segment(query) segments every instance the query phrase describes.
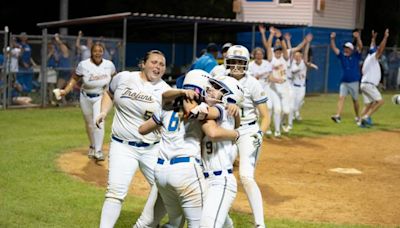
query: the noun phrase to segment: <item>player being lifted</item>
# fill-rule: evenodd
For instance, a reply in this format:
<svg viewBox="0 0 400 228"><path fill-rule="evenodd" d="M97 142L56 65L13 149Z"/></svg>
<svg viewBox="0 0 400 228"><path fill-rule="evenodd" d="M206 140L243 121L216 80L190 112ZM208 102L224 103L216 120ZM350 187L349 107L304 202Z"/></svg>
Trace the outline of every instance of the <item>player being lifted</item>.
<svg viewBox="0 0 400 228"><path fill-rule="evenodd" d="M239 128L240 136L236 143L238 148L240 158L239 169L239 176L251 206L255 221L255 227L265 227L264 221L263 204L261 193L259 188L254 178L255 167L259 155L261 144L263 139L263 135L268 128L270 120L266 103L268 99L259 81L246 73L250 59L249 52L246 47L239 45L234 45L228 49L227 55L224 61L227 70L225 73L239 81L244 91L244 101L240 104L241 112L240 118L241 124ZM254 139L258 139L256 144Z"/></svg>

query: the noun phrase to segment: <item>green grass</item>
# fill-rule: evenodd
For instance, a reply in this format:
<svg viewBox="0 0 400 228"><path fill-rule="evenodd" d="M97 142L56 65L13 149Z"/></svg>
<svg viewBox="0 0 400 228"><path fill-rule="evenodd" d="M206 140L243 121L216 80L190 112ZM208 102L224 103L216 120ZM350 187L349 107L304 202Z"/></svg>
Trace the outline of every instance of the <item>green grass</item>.
<svg viewBox="0 0 400 228"><path fill-rule="evenodd" d="M54 108L50 109L24 109L0 111L0 227L98 227L101 210L104 198L105 188L95 186L75 179L62 172L56 167L55 160L60 154L67 149L86 146L88 142L84 127L83 118L79 108ZM374 118L376 125L370 129L360 129L354 124L350 100L347 101L342 124L334 124L329 117L335 110L336 95L307 97L302 113L303 121L296 125L292 135L296 137L352 134L380 130L388 130L400 127L399 115L400 107L387 102ZM131 227L141 213L145 199L140 197L128 196L125 202L116 227ZM277 219L265 218L269 227L369 227L358 225L342 225L313 223L283 219ZM237 227L252 227L252 215L232 213L232 217ZM107 120L106 135L110 134L111 115ZM389 101L390 95L385 95L385 100ZM105 142L109 142L108 136Z"/></svg>

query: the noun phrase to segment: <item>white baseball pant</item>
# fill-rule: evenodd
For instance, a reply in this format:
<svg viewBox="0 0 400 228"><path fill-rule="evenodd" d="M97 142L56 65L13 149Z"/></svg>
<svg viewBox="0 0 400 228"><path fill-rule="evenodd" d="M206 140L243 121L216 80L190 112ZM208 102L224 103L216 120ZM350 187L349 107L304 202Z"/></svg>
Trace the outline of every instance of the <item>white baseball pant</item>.
<svg viewBox="0 0 400 228"><path fill-rule="evenodd" d="M199 227L201 215L206 194L206 185L202 169L197 161L191 157L181 157L169 160L162 160L163 162L159 159L155 169L155 180L160 194L162 198L169 217L169 224L175 227L179 227L182 220L182 215L185 217L188 223L188 227Z"/></svg>
<svg viewBox="0 0 400 228"><path fill-rule="evenodd" d="M201 218L200 227L209 228L217 228L228 227L226 224L226 220L229 220L228 213L235 198L237 193L237 185L235 176L231 173L228 173L227 170L223 170L221 175L217 176L213 175L212 172L208 172L209 177L206 178L207 187L207 194Z"/></svg>
<svg viewBox="0 0 400 228"><path fill-rule="evenodd" d="M251 136L255 134L259 131L259 127L256 123L255 125L245 125L240 127L239 130L241 135L236 144L237 144L239 152L240 159L239 168L239 173L240 179L245 191L247 196L254 216L255 222L255 227L265 227L264 219L263 204L262 196L259 188L254 178L254 174L257 160L258 160L261 145L258 146L253 144L254 138Z"/></svg>
<svg viewBox="0 0 400 228"><path fill-rule="evenodd" d="M81 93L80 98L80 106L84 117L87 134L90 142L90 145L95 148L95 151L102 151L103 142L104 138L104 123L101 123L101 127L100 129L96 127L95 122L96 117L100 114L101 102L102 96L95 97L91 98L86 96Z"/></svg>
<svg viewBox="0 0 400 228"><path fill-rule="evenodd" d="M139 167L143 174L150 185L154 185L154 168L157 161L157 157L159 149L159 144L151 145L144 147L137 147L122 143L112 140L110 145L109 160L109 171L107 191L105 195L106 199L103 206L100 225L101 228L113 227L118 219L120 212L122 203L126 196L133 177ZM150 218L162 213L152 211L154 207L146 206L144 211L141 213L146 215L145 217L141 216L141 218L149 218L149 220L156 220L156 218ZM150 194L146 204L155 205L157 198L157 194L154 194L154 189ZM163 207L158 207L157 210L163 210ZM144 223L150 223L154 221L144 221Z"/></svg>

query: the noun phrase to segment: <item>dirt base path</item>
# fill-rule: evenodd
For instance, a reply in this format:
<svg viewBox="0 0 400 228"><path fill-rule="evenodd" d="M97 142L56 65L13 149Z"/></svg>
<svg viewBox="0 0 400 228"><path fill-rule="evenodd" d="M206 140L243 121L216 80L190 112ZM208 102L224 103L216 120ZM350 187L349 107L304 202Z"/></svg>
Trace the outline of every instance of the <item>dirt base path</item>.
<svg viewBox="0 0 400 228"><path fill-rule="evenodd" d="M284 218L309 221L358 224L365 224L400 225L400 130L376 132L350 136L335 136L316 138L288 139L265 139L263 150L258 163L256 175L263 196L266 219L271 218ZM87 158L87 152L85 148L63 153L57 162L62 170L81 180L105 187L107 182L107 161L97 164ZM146 196L150 188L141 173L137 172L130 189L129 194ZM252 212L242 188L239 184L239 191L233 206L234 210L248 213Z"/></svg>

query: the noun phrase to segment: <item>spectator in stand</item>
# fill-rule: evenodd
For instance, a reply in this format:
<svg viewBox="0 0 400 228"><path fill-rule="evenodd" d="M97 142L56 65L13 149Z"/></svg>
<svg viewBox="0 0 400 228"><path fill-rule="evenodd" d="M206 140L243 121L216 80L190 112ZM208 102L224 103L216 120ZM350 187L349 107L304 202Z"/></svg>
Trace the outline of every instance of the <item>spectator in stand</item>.
<svg viewBox="0 0 400 228"><path fill-rule="evenodd" d="M216 44L214 43L209 43L207 47L207 52L203 55L192 65L191 70L194 69L200 69L205 71L208 73L210 73L213 69L214 67L218 65L216 58L218 57L218 48Z"/></svg>
<svg viewBox="0 0 400 228"><path fill-rule="evenodd" d="M86 39L86 45L81 44L81 40L83 35L83 31L79 31L76 41L76 48L79 62L80 61L85 60L89 58L90 58L91 54L90 51L93 44L93 40L90 37Z"/></svg>
<svg viewBox="0 0 400 228"><path fill-rule="evenodd" d="M10 72L14 73L18 72L19 68L19 59L22 53L22 51L21 47L14 38L13 38L11 42L11 47L12 47L9 54L10 56Z"/></svg>
<svg viewBox="0 0 400 228"><path fill-rule="evenodd" d="M33 82L32 84L33 78L33 65L35 65L31 57L32 51L31 47L28 43L28 37L26 33L22 32L19 37L20 41L19 46L20 46L22 51L19 63L19 67L17 75L17 81L21 84L23 93L30 93L32 90Z"/></svg>
<svg viewBox="0 0 400 228"><path fill-rule="evenodd" d="M359 67L359 63L361 58L361 53L363 45L361 40L359 31L354 31L353 36L357 41L357 48L350 42L346 42L343 46L343 51L340 51L337 47L335 42L336 34L335 32L332 32L330 36L331 41L330 44L333 51L337 56L341 63L342 69L342 76L341 80L340 87L339 99L337 105L337 110L335 115L331 116L331 119L336 123L341 123L341 112L342 114L345 99L348 94L352 95L353 106L355 114L355 120L358 125L361 125L360 119L358 98L359 94L359 83L361 76Z"/></svg>
<svg viewBox="0 0 400 228"><path fill-rule="evenodd" d="M55 34L55 39L56 49L59 53L58 61L58 65L56 69L58 72L57 88L64 88L69 80L70 80L72 67L72 58L71 60L70 50L67 44L61 40L59 34ZM66 101L63 97L63 103L66 103Z"/></svg>
<svg viewBox="0 0 400 228"><path fill-rule="evenodd" d="M395 47L394 45L393 50L389 55L388 60L389 73L387 89L397 89L397 85L398 75L400 64L400 56L396 45Z"/></svg>

